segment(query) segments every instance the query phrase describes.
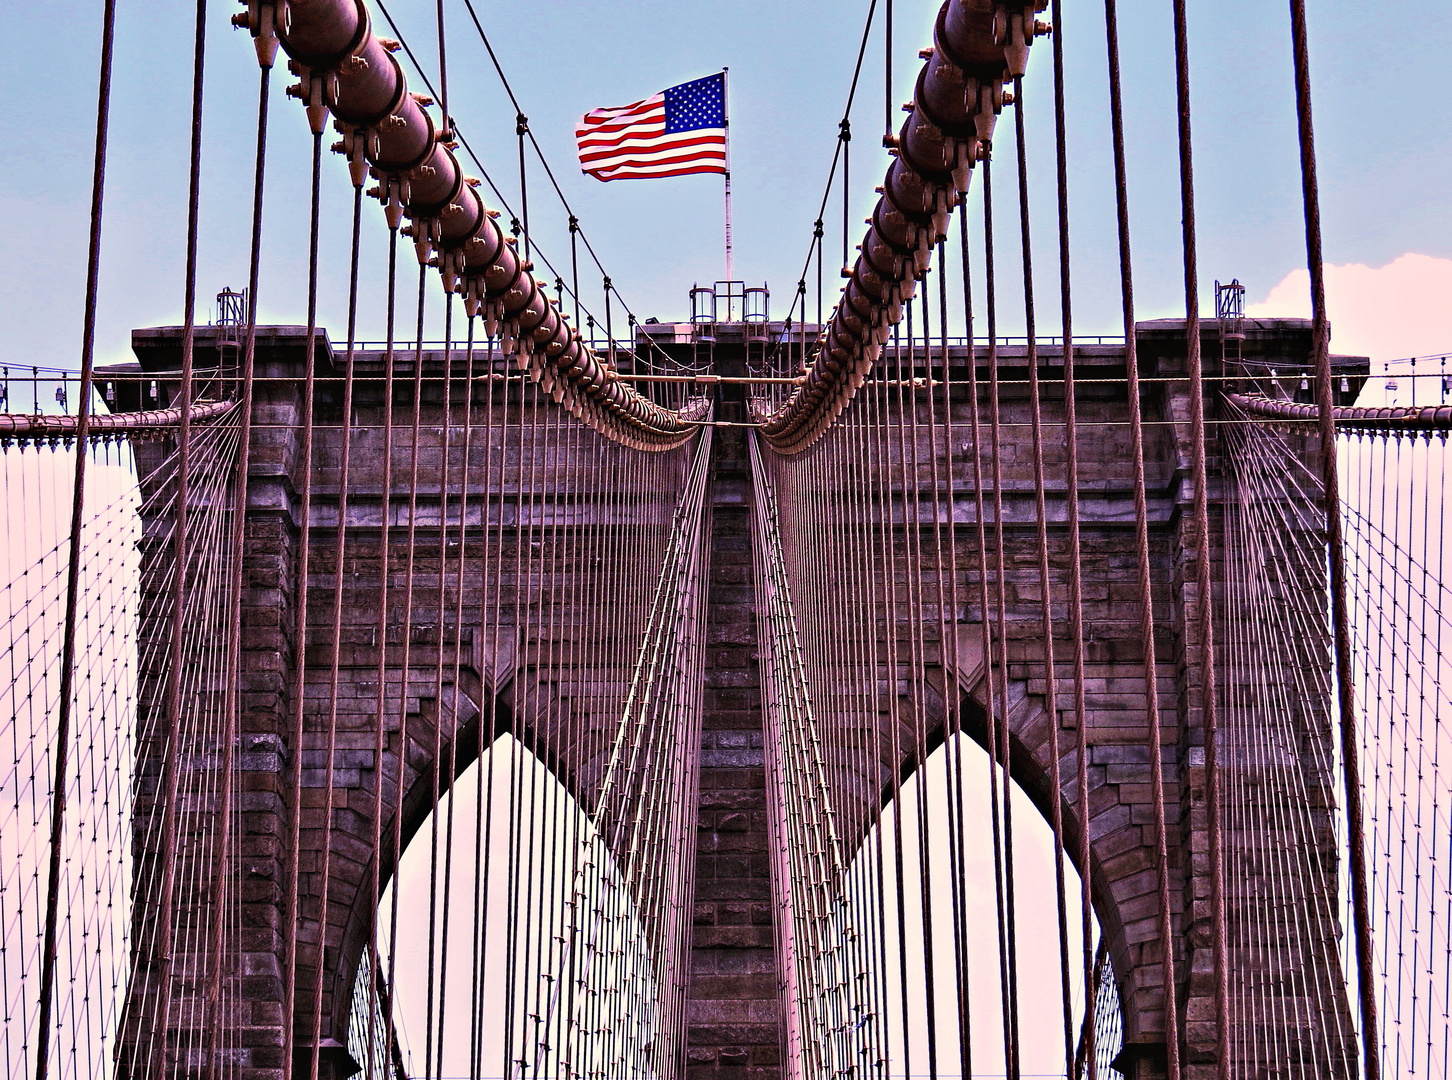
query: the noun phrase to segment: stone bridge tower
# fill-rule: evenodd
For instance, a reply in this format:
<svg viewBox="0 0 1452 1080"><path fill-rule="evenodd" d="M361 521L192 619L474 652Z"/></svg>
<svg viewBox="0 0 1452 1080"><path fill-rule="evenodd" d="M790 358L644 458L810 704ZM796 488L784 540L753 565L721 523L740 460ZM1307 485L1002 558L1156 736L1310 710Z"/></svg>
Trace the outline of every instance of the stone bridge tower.
<svg viewBox="0 0 1452 1080"><path fill-rule="evenodd" d="M291 631L299 581L301 391L305 330L260 328L244 570L243 717L238 749L242 910L237 1064L239 1080L273 1080L289 1073L282 1032L291 1024L300 1056L310 1050L310 1000L283 1013L284 879L292 859L299 867L304 919L297 931L299 987L324 979L322 1060L335 1077L357 1068L347 1052L352 990L367 936L373 862L371 810L376 783L371 747L379 649L395 664L402 641L377 641L368 616L383 578L378 556L381 449L374 438L356 439L354 467L363 484L350 503L349 614L339 643L349 687L333 764L333 791L325 791L321 681L331 646L320 637L298 642ZM744 427L720 427L713 444L708 615L687 1041L687 1074L700 1080L769 1080L780 1075L783 1016L773 922L760 681L751 564L750 517L754 497ZM1129 553L1134 511L1122 466L1127 454L1123 346L1082 346L1080 422L1101 425L1082 451L1091 796L1087 814L1064 789L1066 831L1090 830L1095 911L1108 941L1123 1011L1125 1044L1117 1065L1129 1077L1154 1077L1164 1069L1164 1039L1147 754L1143 746L1143 654ZM1192 1076L1205 1075L1213 1055L1204 756L1192 610L1195 577L1185 421L1183 325L1141 323L1157 647L1177 964L1181 1045ZM424 636L414 643L410 671L388 693L405 698L411 736L405 753L396 724L389 732L387 783L403 768L405 842L424 823L433 746L444 747L458 774L471 765L480 730L517 730L530 719L519 703L528 674L518 655L472 626L458 681L436 699L429 676L439 658ZM1048 808L1047 729L1034 608L1026 594L1012 606L1012 772L1041 809ZM313 495L313 610L328 611L331 533L336 529L341 356L320 331ZM1304 368L1311 343L1308 323L1285 320L1247 324L1246 363L1295 371ZM399 426L413 405L406 395L383 400L381 355L362 353L355 420L376 427L390 408ZM1034 542L1033 516L1023 485L1027 464L1010 460L1005 513L1010 554L1027 558ZM178 329L135 333L138 362L167 395L179 350ZM715 374L745 375L743 325L715 326ZM1023 349L1002 349L1006 420L1026 412ZM1326 842L1314 856L1326 890L1336 890L1336 859L1329 802L1313 807ZM324 808L333 818L327 926L315 919ZM666 351L696 351L696 327L640 326ZM716 418L746 421L744 388L719 384ZM1211 516L1230 494L1220 445L1211 445ZM291 775L301 769L301 850L290 849ZM1048 410L1058 415L1055 349L1042 349ZM1308 719L1306 762L1330 737L1328 716ZM289 718L296 693L304 694L304 745L289 746ZM424 428L436 432L443 419L440 397L432 391L421 403ZM439 567L422 558L415 569L421 594ZM1049 522L1064 522L1063 491L1050 492ZM155 747L143 745L142 775L156 775ZM394 469L394 500L407 499L406 470ZM1347 1045L1346 1061L1322 1062L1326 1076L1345 1071L1355 1055ZM419 550L438 547L425 511ZM441 357L426 352L424 366L440 384ZM1213 323L1206 323L1206 356L1219 354ZM179 995L200 993L200 980L178 979ZM961 345L949 353L955 369L969 363ZM660 483L679 486L680 477L661 465ZM135 843L144 859L148 833L139 826ZM142 472L159 458L140 447ZM385 883L394 869L384 861L376 869ZM1063 460L1051 446L1050 474ZM584 513L604 511L585 496ZM438 491L417 494L437 507ZM1338 361L1353 376L1365 367Z"/></svg>

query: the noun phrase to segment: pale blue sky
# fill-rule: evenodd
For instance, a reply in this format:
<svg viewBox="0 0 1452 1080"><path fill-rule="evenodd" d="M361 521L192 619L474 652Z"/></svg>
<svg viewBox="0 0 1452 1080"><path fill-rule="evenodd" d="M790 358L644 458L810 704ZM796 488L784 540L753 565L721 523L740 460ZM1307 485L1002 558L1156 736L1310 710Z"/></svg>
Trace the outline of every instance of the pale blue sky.
<svg viewBox="0 0 1452 1080"><path fill-rule="evenodd" d="M720 183L714 176L604 185L578 174L572 124L588 108L628 102L727 65L731 66L738 275L771 284L779 317L800 274L867 6L867 0L721 3L564 0L533 4L475 0L541 143L623 296L641 317L683 318L689 285L721 274ZM1452 149L1448 135L1452 11L1446 3L1378 8L1349 0L1309 0L1327 259L1379 267L1407 252L1452 258ZM7 151L0 175L0 364L71 366L78 362L94 116L100 0L36 0L0 4L0 38L12 46L0 74L0 144ZM1304 263L1285 1L1191 0L1202 283L1238 275L1258 300ZM119 0L118 43L98 344L102 363L127 359L130 328L181 321L192 6L179 0ZM1140 317L1180 312L1178 200L1168 0L1123 0L1122 9ZM212 0L198 316L205 321L216 290L245 283L256 84L256 65L246 36L225 25L235 6ZM1102 4L1067 0L1077 330L1114 333L1119 321L1103 61ZM280 93L290 78L276 72L261 305L265 322L301 322L305 316L308 137L300 107ZM510 199L515 193L514 119L459 0L450 0L453 113ZM1045 333L1057 327L1048 56L1040 49L1028 78L1039 288ZM883 166L881 28L874 32L854 119L853 223L867 213ZM348 186L341 160L325 165L321 321L340 339L346 315ZM897 0L895 105L908 97L937 2ZM361 335L381 337L383 222L377 207L368 207ZM536 237L551 258L567 260L563 213L534 164L530 186ZM392 10L428 67L434 65L432 0L393 0ZM829 210L828 251L840 253L840 201ZM1016 232L1005 220L1001 237L1010 271Z"/></svg>
<svg viewBox="0 0 1452 1080"><path fill-rule="evenodd" d="M721 194L718 176L602 184L578 173L572 123L587 108L624 103L730 65L738 277L771 284L779 318L801 271L867 4L825 0L713 4L660 0L512 4L475 0L536 133L622 296L641 317L683 318L690 284L721 276ZM1452 15L1444 4L1378 11L1346 0L1310 0L1327 259L1380 266L1406 251L1452 257L1447 111ZM0 76L0 137L9 166L0 173L0 310L6 322L0 362L74 365L79 346L100 14L99 0L48 0L0 6L0 35L15 46ZM1202 280L1240 276L1255 301L1304 261L1285 3L1191 3ZM120 0L98 351L102 361L124 358L129 328L181 320L192 6L177 0ZM1169 2L1122 3L1138 297L1142 317L1175 314L1181 302ZM245 35L225 25L235 6L211 4L199 307L204 320L216 290L245 282L257 70ZM1077 329L1111 333L1118 327L1101 4L1067 0ZM261 305L264 321L301 322L305 315L307 134L300 108L280 93L289 77L276 72ZM449 0L452 112L509 197L517 187L512 114L460 0ZM1057 324L1048 50L1031 65L1028 102L1042 321ZM866 215L885 159L879 143L884 114L880 26L874 33L854 116L853 221ZM321 321L341 338L346 307L348 186L341 160L325 163ZM937 3L897 0L894 103L907 99ZM362 336L381 336L383 223L375 206L367 208ZM548 255L567 266L564 214L536 168L530 182L534 232ZM394 0L391 10L428 67L435 65L432 2ZM828 288L840 251L839 200L828 213ZM1016 236L1006 218L1001 239L1011 259ZM1011 170L1004 164L1000 198L1011 194Z"/></svg>

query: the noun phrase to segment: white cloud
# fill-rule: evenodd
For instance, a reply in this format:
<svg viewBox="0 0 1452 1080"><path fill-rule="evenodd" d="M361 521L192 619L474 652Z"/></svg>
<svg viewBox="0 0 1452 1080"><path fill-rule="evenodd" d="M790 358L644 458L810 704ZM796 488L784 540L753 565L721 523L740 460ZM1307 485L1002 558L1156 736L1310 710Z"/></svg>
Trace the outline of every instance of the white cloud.
<svg viewBox="0 0 1452 1080"><path fill-rule="evenodd" d="M1332 347L1338 354L1370 356L1377 371L1382 363L1405 358L1452 353L1452 260L1407 252L1384 266L1373 268L1362 264L1326 265L1327 309L1332 328ZM1265 301L1248 305L1247 314L1252 317L1310 317L1309 274L1305 269L1294 271L1268 292Z"/></svg>

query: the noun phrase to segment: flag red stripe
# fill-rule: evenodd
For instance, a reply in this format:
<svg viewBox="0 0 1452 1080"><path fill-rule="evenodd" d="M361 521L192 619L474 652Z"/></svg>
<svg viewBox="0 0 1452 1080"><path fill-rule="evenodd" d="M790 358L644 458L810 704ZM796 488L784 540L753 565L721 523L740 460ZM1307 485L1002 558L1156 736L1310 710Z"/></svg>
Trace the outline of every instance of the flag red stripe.
<svg viewBox="0 0 1452 1080"><path fill-rule="evenodd" d="M598 168L613 161L672 161L695 154L725 154L726 146L722 141L710 142L693 142L675 147L652 148L648 147L623 147L619 150L594 154L582 155L580 163L589 168Z"/></svg>
<svg viewBox="0 0 1452 1080"><path fill-rule="evenodd" d="M582 163L593 164L601 160L617 157L623 154L673 154L686 149L718 147L724 151L725 143L724 134L702 137L698 133L692 132L661 139L628 139L613 143L595 145L582 143L580 149L580 159Z"/></svg>
<svg viewBox="0 0 1452 1080"><path fill-rule="evenodd" d="M658 134L663 134L665 130L664 113L638 118L632 121L606 125L577 126L576 131L577 137L590 136L601 138L611 138L623 133L634 131L653 131Z"/></svg>
<svg viewBox="0 0 1452 1080"><path fill-rule="evenodd" d="M619 179L638 179L663 178L699 174L720 174L726 172L724 165L701 164L689 166L675 167L662 171L641 171L620 169L605 171L591 171L590 174L603 181L609 181Z"/></svg>
<svg viewBox="0 0 1452 1080"><path fill-rule="evenodd" d="M586 115L577 126L577 132L587 131L612 132L640 125L656 124L664 128L665 112L664 106L660 105L650 110L626 115L597 118Z"/></svg>
<svg viewBox="0 0 1452 1080"><path fill-rule="evenodd" d="M641 177L675 175L685 172L725 172L725 155L723 150L709 150L665 158L627 158L606 166L597 166L584 170L592 175L605 179L631 175Z"/></svg>
<svg viewBox="0 0 1452 1080"><path fill-rule="evenodd" d="M611 171L624 168L659 168L694 162L708 162L720 164L724 169L725 155L723 149L713 151L701 151L667 157L626 157L591 165L584 170L590 172Z"/></svg>
<svg viewBox="0 0 1452 1080"><path fill-rule="evenodd" d="M585 129L577 129L577 140L582 147L587 144L602 144L606 145L632 138L665 138L664 123L658 120L654 122L624 127L614 132L601 132Z"/></svg>
<svg viewBox="0 0 1452 1080"><path fill-rule="evenodd" d="M658 109L664 111L664 94L658 94L623 107L609 107L592 110L586 114L583 119L587 122L596 122L633 114L645 113Z"/></svg>

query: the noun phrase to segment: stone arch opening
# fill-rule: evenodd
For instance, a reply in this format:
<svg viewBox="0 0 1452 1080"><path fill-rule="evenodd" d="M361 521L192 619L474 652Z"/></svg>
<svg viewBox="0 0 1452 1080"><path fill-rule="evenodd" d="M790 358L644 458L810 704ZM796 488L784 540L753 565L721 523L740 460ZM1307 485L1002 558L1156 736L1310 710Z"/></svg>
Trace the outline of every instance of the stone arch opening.
<svg viewBox="0 0 1452 1080"><path fill-rule="evenodd" d="M1126 852L1106 845L1095 820L1095 744L1090 739L1089 867L1082 866L1080 854L1086 822L1077 791L1077 729L1062 722L1073 723L1071 700L1060 694L1059 761L1061 793L1054 793L1049 754L1049 720L1043 696L1030 694L1026 682L1009 680L1009 772L1014 792L1037 813L1016 815L1016 821L1030 820L1050 837L1054 798L1059 799L1067 874L1072 878L1089 875L1091 904L1098 931L1106 940L1112 969L1121 980L1135 969L1122 913L1123 889L1117 887L1123 868L1113 861ZM986 755L990 727L983 683L964 695L961 716L963 734ZM1134 994L1118 993L1124 1037L1139 1032L1142 1024ZM1067 885L1068 921L1072 929L1080 924L1079 882L1071 879ZM940 722L932 732L934 749L943 745L946 727ZM1139 757L1143 746L1118 748L1131 757ZM1071 949L1071 958L1077 960L1081 953ZM1142 716L1131 721L1143 725Z"/></svg>
<svg viewBox="0 0 1452 1080"><path fill-rule="evenodd" d="M880 977L890 1003L906 992L913 1006L906 1024L897 1005L886 1010L886 1034L895 1061L906 1061L914 1074L927 1071L929 1037L924 994L932 983L938 1071L957 1074L960 1058L959 993L967 995L972 1072L977 1075L1007 1075L1000 977L1001 967L995 868L997 858L991 833L987 751L965 731L962 739L939 740L922 767L913 770L864 836L848 875L868 871L880 836L887 862L882 921L888 965ZM1019 1067L1021 1075L1063 1075L1065 1069L1056 891L1051 827L1023 784L1014 779L1012 790ZM1085 1009L1078 872L1072 860L1065 865L1071 1001L1076 1046ZM962 765L962 818L950 806L947 774ZM893 861L900 835L904 880L901 931ZM1091 954L1103 933L1096 906ZM926 822L921 827L918 794L925 783Z"/></svg>
<svg viewBox="0 0 1452 1080"><path fill-rule="evenodd" d="M437 813L427 806L379 903L379 970L386 975L392 962L397 988L394 1006L408 1075L415 1075L430 1058L438 1076L508 1075L522 1056L550 1076L573 1045L564 1034L583 1019L621 1034L629 1026L634 1044L648 1048L656 1037L653 1014L628 1009L630 994L600 997L581 988L615 977L604 935L640 925L639 915L606 840L594 830L587 812L556 768L508 730L498 728L483 757L474 757L440 798ZM653 998L658 992L648 963L633 973L635 997ZM616 896L624 907L611 921L593 916ZM354 1058L367 1044L352 1027L346 1037ZM397 947L389 937L396 897L398 905ZM572 893L579 919L559 899ZM653 1076L646 1056L634 1075ZM432 1032L433 1047L423 1045Z"/></svg>
<svg viewBox="0 0 1452 1080"><path fill-rule="evenodd" d="M528 683L535 673L518 668L512 654L500 658L497 690L480 677L477 667L460 665L456 684L450 673L436 697L432 670L413 669L408 693L418 696L418 710L408 715L408 748L402 752L398 720L389 720L384 761L383 816L378 849L372 849L372 751L368 749L361 782L350 789L346 808L335 805L332 838L334 869L329 891L331 905L347 904L347 915L336 952L330 943L325 970L325 989L336 1007L324 1009L324 1039L332 1038L334 1052L349 1043L350 1007L371 938L373 865L365 862L348 880L339 876L336 868L366 844L369 860L377 860L379 897L390 896L401 867L405 873L420 851L433 848L434 792L433 768L437 759L439 818L446 814L452 800L476 791L479 783L472 775L500 758L499 745L527 760L539 773L538 786L556 788L573 808L580 791L589 788L596 762L592 759L571 763L561 751L569 713L555 708L541 685ZM311 999L300 992L297 1011L299 1035L310 1030ZM400 761L405 774L402 813L396 820L393 812ZM379 904L379 941L386 935L386 903ZM396 690L386 696L385 709L399 710ZM456 818L472 821L473 805L456 811ZM398 834L399 866L393 860L395 827ZM315 751L319 784L323 754ZM359 801L368 803L367 812L360 812ZM300 973L299 988L309 984Z"/></svg>
<svg viewBox="0 0 1452 1080"><path fill-rule="evenodd" d="M1117 983L1113 995L1119 1014L1115 1037L1122 1043L1130 1042L1159 1019L1146 1013L1135 987L1138 978L1135 928L1126 929L1125 906L1143 898L1153 853L1139 843L1126 847L1131 835L1141 836L1140 826L1128 822L1128 811L1114 803L1095 801L1108 767L1096 763L1103 753L1090 733L1090 891L1096 943L1102 938L1107 949L1107 965ZM1045 987L1053 995L1052 1017L1058 1017L1060 995L1055 888L1052 865L1052 786L1045 699L1024 680L1008 680L1009 764L1016 836L1030 836L1035 841L1030 861L1017 860L1018 874L1036 882L1049 905L1036 922L1047 929L1050 946ZM1077 795L1077 735L1069 696L1061 691L1059 736L1061 799L1072 988L1076 1022L1083 1014L1080 896L1080 843L1084 821ZM964 751L964 781L986 816L989 724L983 664L974 661L977 650L959 645L964 657L956 673L962 697L959 711ZM858 854L881 828L892 829L894 800L900 798L910 818L916 814L912 800L919 771L907 727L902 728L903 755L896 768L887 767L873 807L859 821L853 850ZM948 739L943 668L928 671L921 707L926 724L927 769L938 800L943 800L942 762L954 744ZM1143 744L1109 748L1107 757L1134 759L1125 767L1145 770L1148 760ZM1043 1063L1049 1072L1063 1069L1061 1024L1055 1019L1046 1032L1056 1057ZM997 943L992 936L978 952L997 972ZM1143 712L1125 717L1124 727L1143 727ZM908 703L903 700L900 724L911 725ZM973 1067L1003 1071L1002 1059ZM990 1012L997 1017L999 1009L995 988ZM921 927L910 947L921 950ZM977 628L963 628L962 637L976 636ZM996 920L991 905L983 914ZM945 819L938 821L939 832L946 831Z"/></svg>
<svg viewBox="0 0 1452 1080"><path fill-rule="evenodd" d="M359 970L372 939L372 887L375 864L380 897L391 888L397 869L393 858L395 829L401 862L405 860L433 811L434 737L441 724L453 727L452 737L439 732L439 798L444 800L476 760L482 724L486 733L490 724L496 732L516 726L506 700L484 693L477 678L461 670L459 685L445 685L440 696L420 699L418 712L408 715L408 750L400 748L401 726L395 721L387 732L383 766L383 814L378 829L381 840L375 849L372 844L373 829L372 806L378 779L370 750L365 752L370 776L348 793L348 807L334 810L330 839L334 858L355 851L367 854L356 881L330 880L329 905L346 902L347 914L336 953L325 957L325 981L335 1007L325 1010L325 1032L336 1052L349 1045L350 1007ZM296 1015L299 1032L309 1031L310 1013L300 1000ZM405 780L400 815L393 814L400 768ZM480 701L485 701L493 717L487 720Z"/></svg>

